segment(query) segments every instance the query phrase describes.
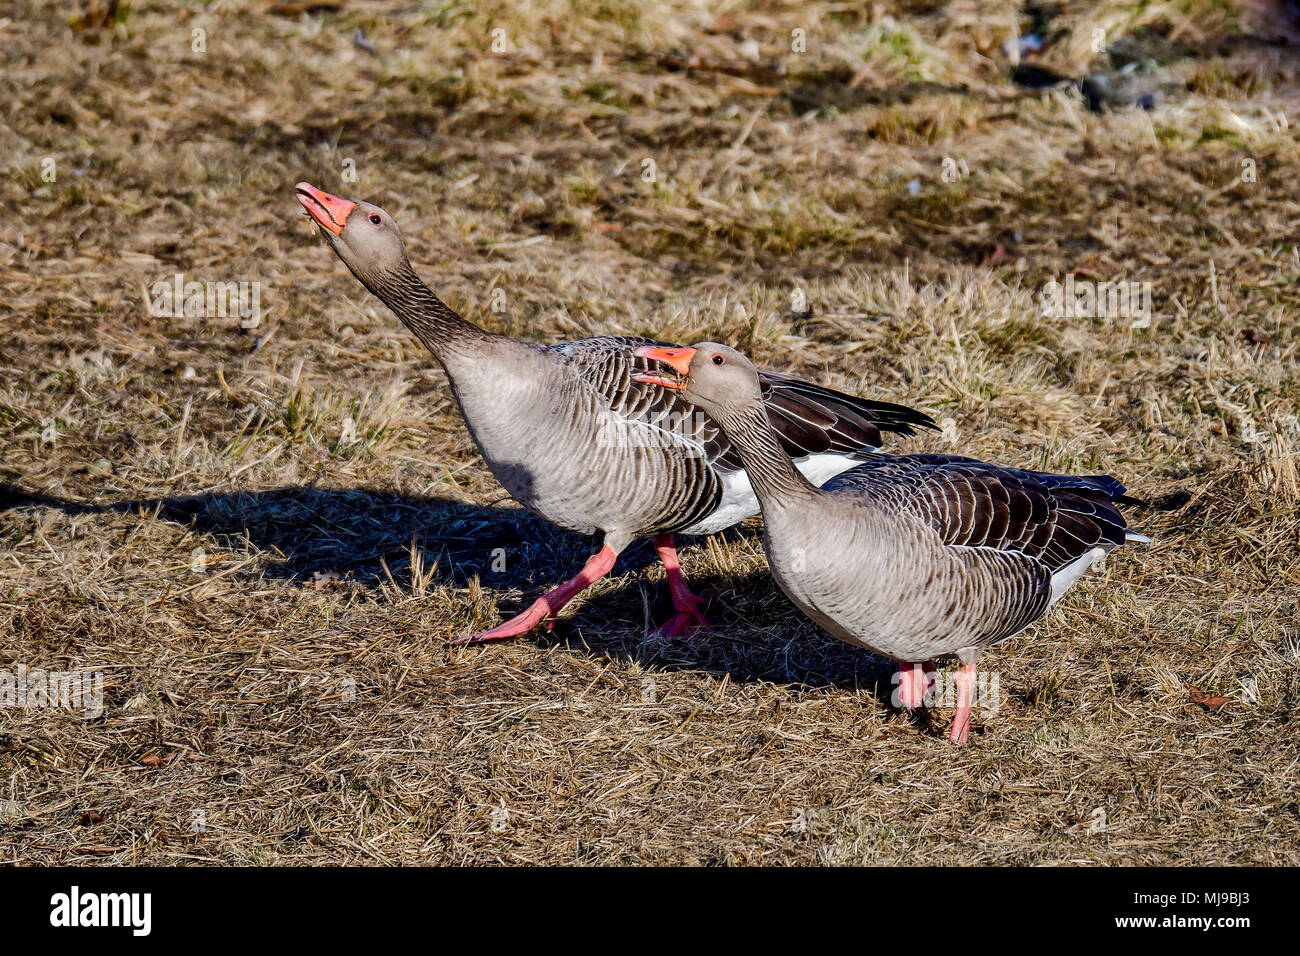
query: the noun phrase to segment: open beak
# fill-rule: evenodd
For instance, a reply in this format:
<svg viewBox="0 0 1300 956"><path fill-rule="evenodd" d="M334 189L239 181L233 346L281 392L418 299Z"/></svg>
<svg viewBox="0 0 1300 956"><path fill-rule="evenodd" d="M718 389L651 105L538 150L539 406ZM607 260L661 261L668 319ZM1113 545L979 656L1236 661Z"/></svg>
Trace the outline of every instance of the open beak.
<svg viewBox="0 0 1300 956"><path fill-rule="evenodd" d="M654 371L635 373L631 376L634 381L656 385L672 390L683 390L690 372L690 363L697 350L689 347L667 347L645 346L636 349L633 354L638 357L653 359L671 368L676 374L676 378L670 378L664 374Z"/></svg>
<svg viewBox="0 0 1300 956"><path fill-rule="evenodd" d="M331 195L305 182L299 182L296 186L297 199L314 221L322 228L337 236L342 232L349 214L356 206L355 202Z"/></svg>

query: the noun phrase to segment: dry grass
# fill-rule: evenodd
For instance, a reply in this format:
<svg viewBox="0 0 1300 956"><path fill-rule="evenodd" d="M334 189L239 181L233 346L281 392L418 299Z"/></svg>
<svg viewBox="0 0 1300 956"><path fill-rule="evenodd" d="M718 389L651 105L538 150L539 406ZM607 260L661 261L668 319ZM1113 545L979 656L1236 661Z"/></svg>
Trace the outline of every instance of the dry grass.
<svg viewBox="0 0 1300 956"><path fill-rule="evenodd" d="M1070 88L1035 93L1012 84L1003 43L1032 26L1013 3L788 4L735 2L345 3L325 15L272 16L261 3L151 4L114 26L70 32L66 6L20 0L0 26L0 196L7 224L0 247L0 666L103 672L105 714L0 708L0 858L10 862L1300 863L1297 796L1300 380L1296 349L1300 156L1286 116L1300 115L1296 54L1262 40L1264 18L1221 1L1063 3L1042 62L1073 77L1106 64L1089 46L1094 27L1140 51L1175 89L1153 110L1092 114ZM447 638L496 621L577 568L591 546L518 511L481 466L429 357L312 237L291 195L299 178L384 203L404 226L418 269L473 320L542 341L613 331L727 340L775 366L926 409L950 427L907 448L953 449L1015 465L1113 473L1154 506L1132 516L1158 543L1117 553L1041 623L986 658L1005 699L961 751L942 740L948 712L920 725L888 709L888 667L821 634L773 591L752 526L686 548L684 567L710 599L711 635L669 643L644 636L667 611L661 574L642 545L554 630L510 645L451 650ZM1064 275L1155 282L1155 324L1040 317L1037 289ZM178 271L190 279L261 282L264 320L150 317L144 290ZM1189 701L1189 685L1228 702L1215 710ZM944 182L944 157L965 162L966 176ZM793 289L805 291L811 315L790 310ZM806 30L807 53L790 52L793 29Z"/></svg>

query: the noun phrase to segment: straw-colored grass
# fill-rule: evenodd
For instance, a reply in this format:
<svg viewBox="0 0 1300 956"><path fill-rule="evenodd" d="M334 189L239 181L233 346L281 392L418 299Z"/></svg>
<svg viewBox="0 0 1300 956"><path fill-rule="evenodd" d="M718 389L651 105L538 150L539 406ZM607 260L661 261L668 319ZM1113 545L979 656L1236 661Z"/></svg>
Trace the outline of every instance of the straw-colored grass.
<svg viewBox="0 0 1300 956"><path fill-rule="evenodd" d="M1046 28L1012 3L514 2L343 3L335 12L274 14L263 3L141 4L102 27L68 26L68 6L20 0L0 26L0 205L0 669L102 672L105 713L0 707L0 861L27 863L1299 863L1300 524L1297 314L1300 85L1293 51L1268 41L1276 21L1223 1L1066 3ZM832 640L793 610L767 577L755 523L684 548L683 560L716 628L690 641L646 637L669 610L661 571L641 544L550 632L502 645L451 649L448 638L495 623L578 568L592 546L520 511L487 474L428 355L313 236L292 195L299 179L386 206L402 224L417 270L473 321L543 342L609 331L728 341L771 366L931 412L946 430L893 448L952 450L1018 466L1115 475L1152 506L1128 512L1156 544L1117 552L1042 621L983 659L1003 697L961 750L943 740L951 710L913 721L889 708L889 665ZM1069 85L1040 92L1014 85L1004 43L1044 28L1042 64L1074 78L1106 66L1094 29L1168 88L1154 109L1092 113ZM1154 283L1155 320L1043 317L1038 290L1067 276ZM149 288L178 272L188 280L260 283L262 320L149 314Z"/></svg>

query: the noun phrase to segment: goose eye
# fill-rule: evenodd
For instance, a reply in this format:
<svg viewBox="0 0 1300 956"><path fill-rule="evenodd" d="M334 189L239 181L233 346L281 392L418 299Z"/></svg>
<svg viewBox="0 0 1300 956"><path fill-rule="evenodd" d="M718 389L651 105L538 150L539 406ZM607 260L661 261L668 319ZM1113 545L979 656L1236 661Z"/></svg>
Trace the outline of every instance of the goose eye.
<svg viewBox="0 0 1300 956"><path fill-rule="evenodd" d="M717 366L721 366L725 364L725 358L721 355L715 354L712 358L712 363Z"/></svg>
<svg viewBox="0 0 1300 956"><path fill-rule="evenodd" d="M369 221L373 224L378 226L382 224L382 220L379 214L370 214Z"/></svg>

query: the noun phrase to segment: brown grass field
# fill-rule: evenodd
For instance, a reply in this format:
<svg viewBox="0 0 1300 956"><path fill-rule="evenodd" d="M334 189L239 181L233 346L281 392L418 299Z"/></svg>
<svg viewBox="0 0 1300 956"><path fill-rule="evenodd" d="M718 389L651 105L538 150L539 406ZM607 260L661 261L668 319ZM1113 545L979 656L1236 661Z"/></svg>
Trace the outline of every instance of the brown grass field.
<svg viewBox="0 0 1300 956"><path fill-rule="evenodd" d="M1300 363L1296 343L1300 251L1300 55L1269 10L1221 0L1063 2L1053 17L1013 3L538 0L149 3L124 8L12 0L0 8L0 615L0 668L102 674L103 714L29 705L0 707L0 861L16 864L584 863L589 864L1300 864L1300 742ZM1156 543L1119 550L1040 622L981 660L1002 694L963 750L944 740L951 709L915 719L888 707L890 664L837 642L796 612L767 576L756 521L682 549L715 629L686 641L647 636L670 607L649 543L640 544L554 628L511 643L452 649L449 638L501 621L580 567L594 543L552 528L509 501L476 455L438 367L317 238L292 195L299 179L384 205L403 226L417 271L470 320L538 342L616 332L731 343L770 367L930 412L946 429L890 448L958 452L1023 467L1115 475L1149 505L1126 512ZM1075 83L1041 89L1014 81L1008 44L1033 31L1047 42L1031 63L1072 79L1129 64L1156 102L1091 108ZM1152 284L1154 318L1043 316L1038 291L1067 277ZM149 290L179 272L189 281L258 283L263 314L252 328L229 315L154 316Z"/></svg>

